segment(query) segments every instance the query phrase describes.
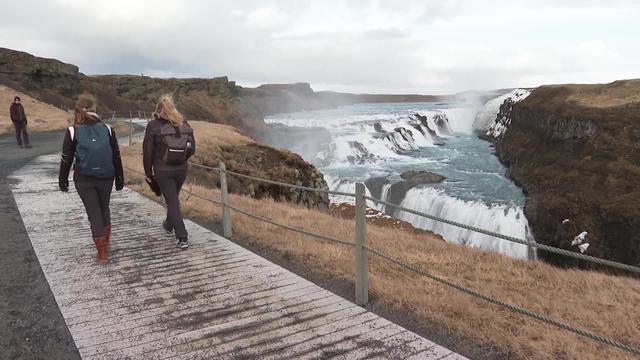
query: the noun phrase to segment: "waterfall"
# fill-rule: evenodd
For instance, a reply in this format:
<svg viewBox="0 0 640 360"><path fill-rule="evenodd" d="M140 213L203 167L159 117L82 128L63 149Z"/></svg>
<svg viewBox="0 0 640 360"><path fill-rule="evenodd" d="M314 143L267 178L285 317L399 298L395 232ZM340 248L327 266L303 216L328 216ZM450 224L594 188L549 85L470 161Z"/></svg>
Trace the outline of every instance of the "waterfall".
<svg viewBox="0 0 640 360"><path fill-rule="evenodd" d="M488 206L482 203L462 200L448 196L441 191L431 188L415 188L408 191L404 199L400 205L409 208L428 214L502 234L524 239L531 239L528 222L521 208L498 205ZM429 230L441 235L445 240L471 246L490 251L496 251L513 257L527 259L529 250L527 246L496 238L432 220L416 215L396 210L395 217L408 222L419 228Z"/></svg>

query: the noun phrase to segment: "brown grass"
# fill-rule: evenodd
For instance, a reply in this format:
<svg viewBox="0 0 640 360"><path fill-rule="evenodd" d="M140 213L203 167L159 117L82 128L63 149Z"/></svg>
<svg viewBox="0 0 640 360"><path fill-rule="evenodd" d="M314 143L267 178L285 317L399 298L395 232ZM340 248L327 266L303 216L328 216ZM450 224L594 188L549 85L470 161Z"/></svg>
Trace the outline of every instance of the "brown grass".
<svg viewBox="0 0 640 360"><path fill-rule="evenodd" d="M370 224L367 229L369 245L465 286L547 315L553 318L640 347L640 282L634 279L589 271L559 269L541 262L515 260L505 256L444 242L433 236L400 231ZM371 256L369 262L370 295L380 306L408 315L419 322L425 329L435 328L445 333L463 337L469 342L495 348L499 351L500 357L538 359L633 359L627 353L509 311L461 293ZM327 278L354 279L354 249L297 234L232 212L234 235L246 238L256 245L267 248ZM348 241L354 238L354 222L302 207L269 199L256 200L245 196L231 194L230 201L235 206L287 224ZM220 207L194 197L182 197L183 213L192 218L220 219ZM124 166L142 171L140 144L123 150ZM140 174L125 170L129 187L155 199L143 182ZM185 185L195 193L218 199L220 190L197 185Z"/></svg>
<svg viewBox="0 0 640 360"><path fill-rule="evenodd" d="M13 128L9 113L9 108L13 100L16 95L20 97L26 112L29 130L37 132L62 129L69 126L69 120L72 116L66 112L53 106L40 101L28 95L16 91L5 86L0 85L0 104L5 108L0 111L0 134L4 134L12 132Z"/></svg>

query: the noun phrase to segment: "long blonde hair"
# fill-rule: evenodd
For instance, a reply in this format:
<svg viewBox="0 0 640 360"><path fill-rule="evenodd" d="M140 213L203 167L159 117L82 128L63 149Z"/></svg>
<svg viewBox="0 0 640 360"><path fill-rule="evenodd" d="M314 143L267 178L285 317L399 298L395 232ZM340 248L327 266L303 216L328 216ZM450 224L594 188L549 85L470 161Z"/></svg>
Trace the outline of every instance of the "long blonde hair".
<svg viewBox="0 0 640 360"><path fill-rule="evenodd" d="M75 124L86 124L87 120L95 117L90 114L96 114L96 98L92 95L86 93L79 96L74 108L74 118Z"/></svg>
<svg viewBox="0 0 640 360"><path fill-rule="evenodd" d="M182 115L177 110L171 95L167 94L161 96L156 106L154 114L158 117L168 120L173 126L179 126L183 123L184 119Z"/></svg>

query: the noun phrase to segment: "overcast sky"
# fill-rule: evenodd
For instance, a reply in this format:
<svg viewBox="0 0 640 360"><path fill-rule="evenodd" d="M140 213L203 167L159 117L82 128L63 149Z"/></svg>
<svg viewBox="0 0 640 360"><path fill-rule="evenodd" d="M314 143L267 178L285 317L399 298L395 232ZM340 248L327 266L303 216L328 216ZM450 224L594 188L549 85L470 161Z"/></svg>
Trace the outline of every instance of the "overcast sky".
<svg viewBox="0 0 640 360"><path fill-rule="evenodd" d="M263 83L309 81L314 89L358 92L443 94L473 89L487 89L569 82L588 83L640 77L640 1L554 0L463 1L447 0L346 0L342 1L262 0L249 1L163 0L146 1L132 0L0 0L0 46L26 51L38 56L56 58L79 66L81 72L88 74L126 73L170 77L211 77L225 75L242 85L253 86Z"/></svg>

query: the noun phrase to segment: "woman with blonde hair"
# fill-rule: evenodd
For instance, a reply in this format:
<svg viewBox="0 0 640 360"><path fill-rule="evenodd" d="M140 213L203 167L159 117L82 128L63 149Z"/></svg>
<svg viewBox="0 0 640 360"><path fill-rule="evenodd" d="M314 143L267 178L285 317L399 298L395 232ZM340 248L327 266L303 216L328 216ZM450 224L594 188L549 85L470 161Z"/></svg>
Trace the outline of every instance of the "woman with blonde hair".
<svg viewBox="0 0 640 360"><path fill-rule="evenodd" d="M59 174L59 187L61 191L68 192L69 186L68 175L74 163L74 173L73 178L76 189L84 205L90 222L91 232L97 251L97 260L101 263L106 263L111 231L110 205L110 199L113 186L119 191L124 187L123 169L115 131L102 121L96 112L96 102L93 96L86 94L80 96L75 105L74 114L75 120L73 126L69 127L65 134Z"/></svg>
<svg viewBox="0 0 640 360"><path fill-rule="evenodd" d="M176 248L188 249L188 234L184 224L180 208L179 193L186 178L188 167L187 159L195 153L195 139L193 130L178 111L170 95L162 95L156 106L153 119L148 123L145 133L143 145L143 162L147 182L152 186L156 184L164 198L167 206L167 214L162 226L168 234L174 233L177 240Z"/></svg>

